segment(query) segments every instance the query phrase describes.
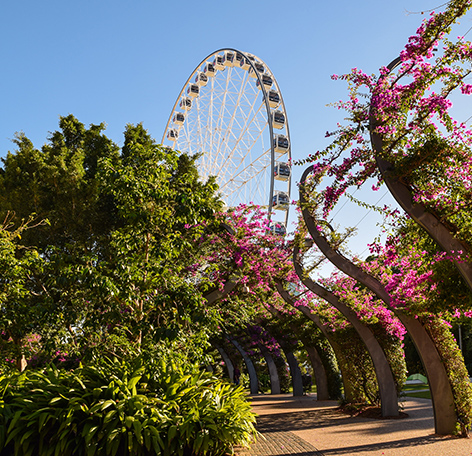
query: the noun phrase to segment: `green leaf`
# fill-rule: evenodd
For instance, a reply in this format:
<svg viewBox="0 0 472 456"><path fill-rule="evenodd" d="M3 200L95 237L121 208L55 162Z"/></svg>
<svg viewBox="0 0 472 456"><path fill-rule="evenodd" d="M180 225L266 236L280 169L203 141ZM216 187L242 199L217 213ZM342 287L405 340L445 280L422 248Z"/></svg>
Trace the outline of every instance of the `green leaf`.
<svg viewBox="0 0 472 456"><path fill-rule="evenodd" d="M20 419L22 413L21 409L14 414L14 415L13 419L10 424L8 428L7 434L10 434L14 428L19 419ZM7 441L7 444L9 440L10 442L10 437Z"/></svg>
<svg viewBox="0 0 472 456"><path fill-rule="evenodd" d="M101 411L103 411L107 408L112 405L116 405L116 402L114 400L110 399L103 402L103 404L101 406Z"/></svg>
<svg viewBox="0 0 472 456"><path fill-rule="evenodd" d="M175 425L171 425L168 432L168 439L169 443L175 437L177 433L177 426Z"/></svg>
<svg viewBox="0 0 472 456"><path fill-rule="evenodd" d="M199 433L192 445L193 449L195 453L198 453L203 442L203 435Z"/></svg>
<svg viewBox="0 0 472 456"><path fill-rule="evenodd" d="M133 426L136 437L139 444L141 445L143 444L142 429L142 425L140 421L136 420L133 422Z"/></svg>
<svg viewBox="0 0 472 456"><path fill-rule="evenodd" d="M51 417L52 416L48 413L42 413L39 418L39 423L38 421L39 426L38 428L40 432L41 430L46 423Z"/></svg>
<svg viewBox="0 0 472 456"><path fill-rule="evenodd" d="M22 436L20 440L20 444L22 444L32 435L37 431L35 430L31 430L22 435Z"/></svg>
<svg viewBox="0 0 472 456"><path fill-rule="evenodd" d="M130 454L133 454L134 441L132 432L130 431L129 430L127 434L128 440L128 450Z"/></svg>
<svg viewBox="0 0 472 456"><path fill-rule="evenodd" d="M144 443L147 450L150 451L151 449L151 434L148 428L145 428L143 432L144 439Z"/></svg>
<svg viewBox="0 0 472 456"><path fill-rule="evenodd" d="M129 429L131 428L135 420L136 419L132 416L126 416L124 422L125 420L125 426Z"/></svg>
<svg viewBox="0 0 472 456"><path fill-rule="evenodd" d="M117 413L117 411L115 410L110 410L105 416L103 420L104 425L105 424L109 422Z"/></svg>
<svg viewBox="0 0 472 456"><path fill-rule="evenodd" d="M112 456L116 456L117 453L119 448L120 442L119 438L118 440L117 438L115 441L114 439L111 449L111 454Z"/></svg>
<svg viewBox="0 0 472 456"><path fill-rule="evenodd" d="M141 379L143 377L140 375L141 376L136 376L129 380L127 385L128 389L132 390Z"/></svg>

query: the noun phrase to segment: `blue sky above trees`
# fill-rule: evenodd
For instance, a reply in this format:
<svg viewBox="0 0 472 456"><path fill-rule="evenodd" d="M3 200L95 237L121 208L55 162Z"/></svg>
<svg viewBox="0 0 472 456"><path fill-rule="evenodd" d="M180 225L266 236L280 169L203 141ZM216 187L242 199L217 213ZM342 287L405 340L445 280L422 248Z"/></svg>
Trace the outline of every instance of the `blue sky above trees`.
<svg viewBox="0 0 472 456"><path fill-rule="evenodd" d="M217 49L229 47L253 53L264 60L276 76L286 104L292 143L292 155L295 161L326 145L325 132L336 128L336 122L342 121L342 113L325 105L346 98L345 84L330 80L332 73L342 74L356 66L371 74L394 59L425 16L418 13L436 8L442 3L429 0L382 2L374 0L326 2L302 1L289 2L276 0L225 2L210 1L192 2L185 0L177 2L108 0L75 2L54 0L5 2L0 8L0 55L2 63L0 118L0 157L15 148L11 141L16 131L23 131L38 147L45 143L48 132L57 129L59 116L72 113L84 124L106 122L108 137L122 145L125 124L142 122L154 138L160 140L175 99L190 73L204 57ZM345 212L350 224L356 224L361 217L360 213ZM464 32L472 26L470 18L464 17L461 26ZM362 223L368 228L376 225L367 216ZM364 249L366 241L359 238L358 254ZM374 203L383 193L378 192L371 197Z"/></svg>

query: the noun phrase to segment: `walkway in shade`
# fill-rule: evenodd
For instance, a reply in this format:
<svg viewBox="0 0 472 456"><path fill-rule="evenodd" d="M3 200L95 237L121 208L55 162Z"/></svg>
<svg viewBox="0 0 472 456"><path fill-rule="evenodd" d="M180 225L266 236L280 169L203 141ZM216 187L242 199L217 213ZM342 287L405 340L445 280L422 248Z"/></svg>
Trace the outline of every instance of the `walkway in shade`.
<svg viewBox="0 0 472 456"><path fill-rule="evenodd" d="M251 397L253 409L258 415L258 429L262 436L250 449L237 452L237 456L280 456L284 455L311 456L353 455L360 456L472 456L472 439L438 436L434 434L434 422L431 401L427 399L408 398L403 402L404 410L409 416L402 419L376 419L348 416L337 411L338 404L334 401L316 402L316 395L297 397L289 395L256 395Z"/></svg>

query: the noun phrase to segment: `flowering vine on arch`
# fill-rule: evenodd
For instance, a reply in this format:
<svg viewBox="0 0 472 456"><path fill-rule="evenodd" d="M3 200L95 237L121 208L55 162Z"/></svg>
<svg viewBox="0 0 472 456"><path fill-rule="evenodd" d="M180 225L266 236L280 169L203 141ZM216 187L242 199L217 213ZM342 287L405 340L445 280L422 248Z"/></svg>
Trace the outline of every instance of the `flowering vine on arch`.
<svg viewBox="0 0 472 456"><path fill-rule="evenodd" d="M377 178L380 184L383 179L375 160L377 153L394 165L397 178L408 184L414 193L415 202L422 203L442 221L470 249L472 245L472 219L470 215L472 204L472 157L470 153L472 142L472 133L465 123L452 118L450 95L460 93L466 95L472 94L472 85L465 79L471 74L472 45L460 37L454 41L449 41L446 37L455 21L470 9L471 1L457 0L449 2L445 12L432 14L420 27L401 53L401 63L394 72L382 67L378 76L368 75L355 68L348 74L332 77L347 81L349 88L349 101L334 104L337 108L347 112L349 122L346 126L338 125L338 131L326 134L333 139L328 147L297 163L314 163L313 177L317 182L324 176L330 176L336 179L317 196L320 213L325 219L334 206L350 187L360 187L370 178ZM371 111L376 119L375 132L382 136L383 146L382 151L373 151L370 141L370 117Z"/></svg>
<svg viewBox="0 0 472 456"><path fill-rule="evenodd" d="M330 145L299 163L313 162L311 178L302 183L306 198L301 207L312 225L310 233L326 245L326 249L357 276L362 275L380 293L383 300L397 312L421 315L422 322L440 352L449 374L454 370L447 362L447 351L456 349L446 341L447 332L441 322L441 317L427 312L434 290L442 276L437 274L441 261L453 261L467 281L467 275L463 271L469 267L472 242L471 195L472 155L470 151L472 134L464 122L458 122L452 117L450 96L455 92L468 96L472 91L466 80L471 71L472 46L461 38L451 42L445 38L455 21L469 10L472 1L450 1L445 12L431 15L408 42L396 68L381 68L379 76L369 76L356 69L349 74L333 78L347 80L350 91L349 101L336 104L338 108L347 111L349 123L345 126L338 125L338 131L326 135L333 138ZM328 240L334 236L327 229L327 217L341 197L352 186L361 187L371 178L378 178L374 191L387 176L404 186L411 197L413 210L420 206L424 213L432 215L437 225L444 226L450 237L459 247L450 247L438 241L442 249L437 246L420 252L409 251L404 243L398 251L390 246L391 252L397 252L396 258L384 256L381 261L356 262L356 266L340 255ZM470 389L464 382L461 386L453 385L457 413L463 434L469 431L471 420L470 413L460 403L470 403ZM331 177L334 181L321 190L319 184L324 177ZM465 315L471 299L465 299L461 305ZM382 168L383 161L390 164L389 177ZM424 241L424 233L417 233L415 242ZM381 138L381 146L375 143L376 136ZM363 97L361 92L366 89L369 93ZM405 224L408 216L400 220ZM371 147L370 134L375 148ZM462 368L460 378L465 377ZM453 424L453 419L444 429Z"/></svg>

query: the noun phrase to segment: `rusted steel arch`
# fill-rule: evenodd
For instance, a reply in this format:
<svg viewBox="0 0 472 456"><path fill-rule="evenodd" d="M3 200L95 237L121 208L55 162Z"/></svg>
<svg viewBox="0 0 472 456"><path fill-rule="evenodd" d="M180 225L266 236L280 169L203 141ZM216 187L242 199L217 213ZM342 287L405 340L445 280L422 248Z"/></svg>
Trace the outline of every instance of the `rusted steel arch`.
<svg viewBox="0 0 472 456"><path fill-rule="evenodd" d="M248 373L250 380L250 394L258 394L259 390L259 384L256 370L252 361L247 353L237 340L232 337L228 335L227 337L229 341L233 344L241 355L245 363Z"/></svg>
<svg viewBox="0 0 472 456"><path fill-rule="evenodd" d="M392 308L390 296L380 281L364 272L357 266L330 246L326 239L317 229L316 222L307 207L307 203L304 193L304 184L308 175L312 172L314 166L310 166L304 172L300 182L299 191L303 217L309 233L322 253L340 270L366 286L387 305L387 307L395 313L407 330L415 346L425 368L429 382L435 419L435 432L442 435L455 434L457 418L455 410L453 392L446 371L436 347L426 330L419 321L404 314L401 310Z"/></svg>
<svg viewBox="0 0 472 456"><path fill-rule="evenodd" d="M328 383L326 371L319 355L315 347L310 344L305 340L301 339L301 341L310 359L311 364L313 368L317 390L317 400L329 400ZM268 307L272 315L281 320L288 318L278 310L271 306ZM292 330L296 333L298 328L292 327ZM276 285L278 290L279 285L278 282Z"/></svg>
<svg viewBox="0 0 472 456"><path fill-rule="evenodd" d="M319 317L312 310L307 307L302 305L298 306L293 305L295 301L292 297L283 287L278 281L276 285L279 293L286 302L299 310L319 328L330 344L338 360L338 365L341 371L341 375L343 383L345 398L348 402L352 402L355 400L353 392L350 384L347 380L348 376L346 374L344 365L341 361L342 358L339 353L340 349L339 345L334 341L322 322Z"/></svg>
<svg viewBox="0 0 472 456"><path fill-rule="evenodd" d="M329 291L309 278L303 269L299 262L299 248L295 246L293 254L293 261L296 272L303 284L314 293L331 304L335 308L342 313L344 317L348 320L360 336L366 347L372 359L378 383L381 403L381 410L382 416L398 416L399 412L397 388L391 368L386 356L381 346L368 326L361 322L356 313Z"/></svg>
<svg viewBox="0 0 472 456"><path fill-rule="evenodd" d="M426 209L424 205L413 202L412 193L409 186L395 177L395 169L393 164L381 157L383 149L383 140L381 135L376 130L377 123L371 109L369 116L369 122L371 142L375 155L377 166L390 192L403 210L433 238L444 251L454 257L454 253L461 251L468 251L467 247L453 235L452 235L447 227L433 214ZM471 290L472 290L472 264L454 260L455 265ZM391 71L397 67L401 62L400 56L389 64L387 68Z"/></svg>
<svg viewBox="0 0 472 456"><path fill-rule="evenodd" d="M261 343L258 343L259 349L267 364L268 369L270 378L271 388L271 395L281 394L280 381L276 365L272 356L268 349Z"/></svg>

